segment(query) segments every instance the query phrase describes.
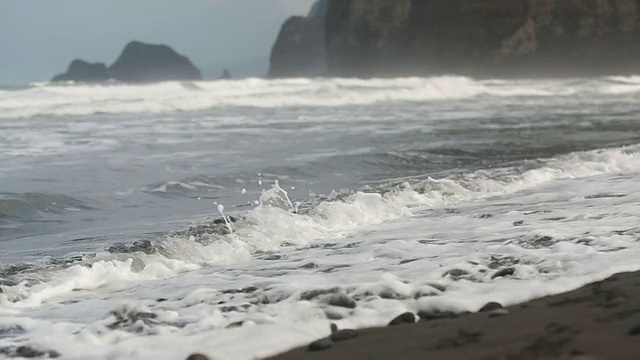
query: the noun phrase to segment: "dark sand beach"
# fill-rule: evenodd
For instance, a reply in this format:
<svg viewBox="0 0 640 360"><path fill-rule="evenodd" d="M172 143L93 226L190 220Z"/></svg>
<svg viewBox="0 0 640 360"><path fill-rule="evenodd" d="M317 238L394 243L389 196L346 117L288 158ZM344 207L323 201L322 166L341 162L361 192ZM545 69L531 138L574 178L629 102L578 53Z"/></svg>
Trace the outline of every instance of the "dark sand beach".
<svg viewBox="0 0 640 360"><path fill-rule="evenodd" d="M501 309L436 319L418 321L414 324L406 324L358 331L357 336L348 340L329 343L331 347L318 351L311 351L305 346L271 358L269 360L346 359L353 360L366 359L511 360L555 359L594 360L598 359L615 360L640 360L640 272L617 274L603 281L591 284L571 292L539 299Z"/></svg>

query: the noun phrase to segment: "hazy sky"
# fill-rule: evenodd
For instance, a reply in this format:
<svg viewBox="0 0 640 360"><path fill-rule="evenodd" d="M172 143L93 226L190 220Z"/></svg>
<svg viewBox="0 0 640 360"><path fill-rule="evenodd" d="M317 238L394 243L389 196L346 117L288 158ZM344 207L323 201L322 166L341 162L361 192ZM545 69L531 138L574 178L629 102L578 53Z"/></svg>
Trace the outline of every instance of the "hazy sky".
<svg viewBox="0 0 640 360"><path fill-rule="evenodd" d="M65 71L71 60L78 58L93 62L105 62L108 66L117 58L126 43L134 39L145 42L167 44L183 55L188 56L206 77L217 77L226 66L233 75L264 75L268 68L269 53L282 23L288 16L306 14L315 0L0 0L0 84L17 84L35 81L47 81L56 74Z"/></svg>

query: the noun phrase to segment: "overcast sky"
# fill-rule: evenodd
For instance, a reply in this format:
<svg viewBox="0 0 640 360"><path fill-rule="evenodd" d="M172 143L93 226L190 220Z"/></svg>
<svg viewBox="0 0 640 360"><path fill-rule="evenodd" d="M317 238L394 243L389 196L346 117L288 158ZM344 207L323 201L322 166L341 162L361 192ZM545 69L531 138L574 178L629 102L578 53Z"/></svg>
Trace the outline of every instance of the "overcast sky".
<svg viewBox="0 0 640 360"><path fill-rule="evenodd" d="M65 71L71 60L78 58L93 62L105 62L108 66L116 59L127 42L135 39L143 42L167 44L180 53L190 58L206 77L217 77L225 67L235 76L257 75L262 76L267 72L269 53L281 25L286 18L292 15L305 15L315 0L0 0L0 84L18 84L36 81L47 81L56 74Z"/></svg>

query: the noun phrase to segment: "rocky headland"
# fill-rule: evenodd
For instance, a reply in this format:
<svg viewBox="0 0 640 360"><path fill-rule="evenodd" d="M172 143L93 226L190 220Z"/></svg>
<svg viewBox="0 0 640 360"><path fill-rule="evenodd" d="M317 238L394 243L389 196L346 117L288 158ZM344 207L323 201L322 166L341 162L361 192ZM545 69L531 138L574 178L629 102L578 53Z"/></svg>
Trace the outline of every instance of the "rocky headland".
<svg viewBox="0 0 640 360"><path fill-rule="evenodd" d="M166 45L147 44L137 41L133 41L126 45L118 59L109 67L102 63L93 64L80 60L72 61L66 73L55 76L51 81L71 81L92 83L106 81L112 79L117 81L133 83L144 83L177 80L202 80L200 71L191 62L187 57L182 56Z"/></svg>
<svg viewBox="0 0 640 360"><path fill-rule="evenodd" d="M319 0L313 6L307 17L296 16L289 18L283 25L271 53L269 73L268 77L273 78L296 77L311 77L324 76L328 74L325 44L325 17L329 4L329 0Z"/></svg>
<svg viewBox="0 0 640 360"><path fill-rule="evenodd" d="M313 52L297 50L312 45L306 40L304 44L294 41L316 33L321 26L307 18L290 19L284 27L273 54L271 69L285 69L273 71L274 75L286 74L289 67L293 74L299 74L299 66L289 64L309 64L320 59L327 61L327 76L362 77L428 76L448 74L466 75L479 78L498 77L562 77L640 74L640 0L356 0L328 0L324 20L324 54L315 46ZM320 41L320 35L314 35L314 44Z"/></svg>

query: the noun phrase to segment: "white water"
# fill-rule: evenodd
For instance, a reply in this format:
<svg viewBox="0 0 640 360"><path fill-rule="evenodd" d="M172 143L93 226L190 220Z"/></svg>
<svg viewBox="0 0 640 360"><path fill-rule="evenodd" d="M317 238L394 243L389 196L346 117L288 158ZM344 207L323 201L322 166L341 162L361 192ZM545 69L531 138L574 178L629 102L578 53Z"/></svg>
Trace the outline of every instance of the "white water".
<svg viewBox="0 0 640 360"><path fill-rule="evenodd" d="M56 350L63 359L179 359L200 351L219 360L260 358L326 335L332 320L341 328L383 325L401 312L431 309L474 311L490 300L509 304L568 290L620 271L640 269L640 192L640 139L635 138L640 84L639 77L551 81L475 81L455 76L431 79L349 80L251 80L134 86L40 86L18 91L0 91L1 162L0 205L11 206L6 227L0 222L1 257L31 259L37 266L7 276L0 285L0 350L26 345L45 351ZM202 212L225 219L214 232L173 232ZM104 251L113 242L153 238L156 242L149 253ZM330 294L304 300L306 290L331 289L356 301L354 309L328 305ZM66 248L83 254L68 264L54 261ZM494 273L510 266L516 271L513 277L491 279ZM468 273L460 279L446 274L454 268ZM199 216L196 226L210 224ZM41 225L44 235L30 230ZM259 199L257 208L245 205Z"/></svg>
<svg viewBox="0 0 640 360"><path fill-rule="evenodd" d="M584 83L577 85L574 80L563 80L545 82L533 81L477 81L462 77L440 77L436 78L418 78L365 80L351 79L306 79L272 80L252 79L232 81L197 82L169 82L151 85L86 85L82 86L66 85L36 84L30 89L18 91L0 91L0 119L45 116L73 116L97 114L160 113L203 110L227 106L269 108L294 107L298 106L333 107L352 105L367 105L395 101L417 102L466 99L482 96L511 97L549 97L583 95L589 96L640 93L640 77L614 77L602 79L594 84Z"/></svg>
<svg viewBox="0 0 640 360"><path fill-rule="evenodd" d="M568 290L620 271L636 269L640 248L635 230L624 236L613 232L633 228L640 218L640 194L634 192L640 168L640 147L578 153L547 161L542 167L519 173L513 168L477 172L459 179L426 180L384 195L356 193L341 201L323 202L306 216L291 213L279 187L263 194L263 202L279 197L286 207L261 205L247 214L247 220L227 235L207 246L173 237L163 242L169 256L133 254L120 261L105 253L89 266L77 265L45 275L50 279L33 287L4 287L5 294L0 295L0 310L4 315L0 323L18 324L30 332L26 335L0 341L14 343L25 341L40 348L61 350L65 358L180 358L199 350L220 359L249 359L279 351L326 334L329 326L323 311L332 311L348 318L336 322L341 328L382 325L400 312L432 308L474 311L490 300L510 304L536 297ZM302 301L297 298L302 291L338 287L351 296L369 292L355 310L331 307L316 301ZM103 330L114 319L106 316L110 310L123 309L157 313L156 325L137 323L139 333ZM517 259L515 278L491 280L490 257ZM220 312L221 307L246 305L259 296L283 301L266 305L250 305L240 311ZM453 279L442 275L451 268L466 270L475 281ZM270 251L283 257L280 261L257 260L253 255L258 251ZM256 293L227 295L220 290L256 286ZM554 243L537 248L531 239L549 235ZM604 188L608 194L626 195L613 198L589 198L601 194ZM226 325L239 321L247 322L240 328L225 330ZM386 293L402 299L383 299L374 295ZM432 287L430 282L447 287L444 293ZM300 267L308 262L314 264L311 271ZM454 214L439 211L446 208L456 208ZM415 300L415 293L432 294ZM328 248L307 246L335 244ZM155 303L161 296L169 301ZM525 220L520 227L512 223ZM337 266L336 271L322 271Z"/></svg>

